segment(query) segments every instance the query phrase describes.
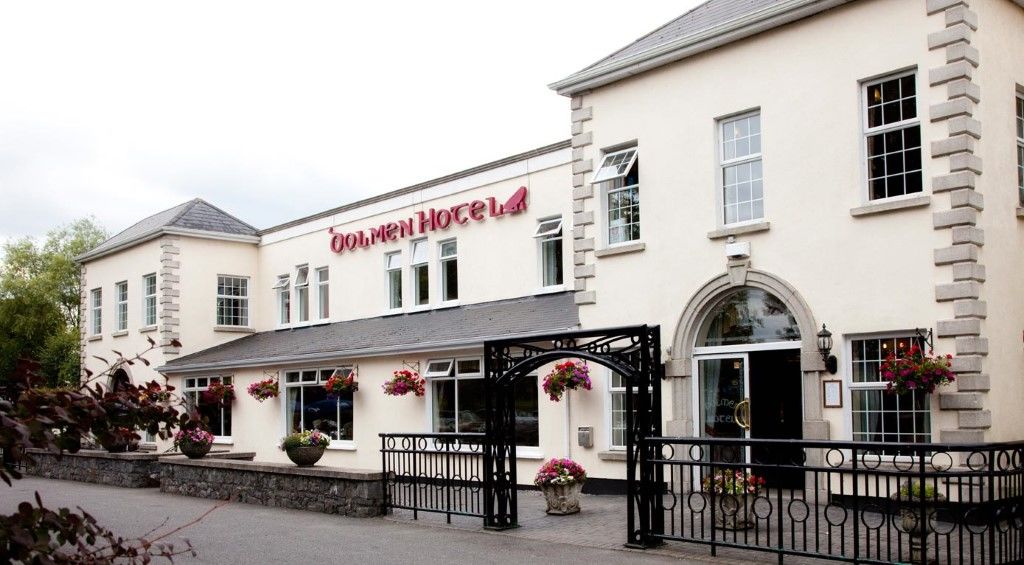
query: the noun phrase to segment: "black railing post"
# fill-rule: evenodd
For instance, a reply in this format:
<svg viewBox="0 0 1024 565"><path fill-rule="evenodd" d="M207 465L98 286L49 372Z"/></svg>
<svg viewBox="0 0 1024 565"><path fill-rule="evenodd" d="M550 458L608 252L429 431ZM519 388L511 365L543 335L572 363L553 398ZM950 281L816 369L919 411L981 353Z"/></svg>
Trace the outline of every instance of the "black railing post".
<svg viewBox="0 0 1024 565"><path fill-rule="evenodd" d="M996 543L995 536L997 525L996 515L995 488L996 466L996 449L989 449L989 463L987 467L988 497L985 514L987 522L987 527L989 551L989 556L990 561L995 562L996 552Z"/></svg>
<svg viewBox="0 0 1024 565"><path fill-rule="evenodd" d="M412 447L412 451L410 455L412 462L411 466L412 470L411 484L413 503L413 513L414 519L418 519L419 497L418 472L418 462L420 450L419 442L418 438L413 438L410 444Z"/></svg>
<svg viewBox="0 0 1024 565"><path fill-rule="evenodd" d="M860 535L859 494L858 453L856 445L851 448L851 455L853 486L853 507L854 505L853 516L854 522L853 526L854 564L859 563L860 553Z"/></svg>

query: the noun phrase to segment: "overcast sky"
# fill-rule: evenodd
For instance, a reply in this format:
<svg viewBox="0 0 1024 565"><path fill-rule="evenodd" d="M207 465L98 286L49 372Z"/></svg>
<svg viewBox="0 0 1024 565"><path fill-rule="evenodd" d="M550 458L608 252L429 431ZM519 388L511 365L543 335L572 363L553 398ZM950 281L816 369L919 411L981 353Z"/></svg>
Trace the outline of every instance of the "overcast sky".
<svg viewBox="0 0 1024 565"><path fill-rule="evenodd" d="M504 4L485 2L104 2L8 2L0 5L0 242L23 236L41 236L57 225L91 214L113 234L146 216L195 197L202 197L260 228L561 140L569 134L568 101L545 86L595 61L693 7L699 0L620 2L593 0L584 3L529 0Z"/></svg>

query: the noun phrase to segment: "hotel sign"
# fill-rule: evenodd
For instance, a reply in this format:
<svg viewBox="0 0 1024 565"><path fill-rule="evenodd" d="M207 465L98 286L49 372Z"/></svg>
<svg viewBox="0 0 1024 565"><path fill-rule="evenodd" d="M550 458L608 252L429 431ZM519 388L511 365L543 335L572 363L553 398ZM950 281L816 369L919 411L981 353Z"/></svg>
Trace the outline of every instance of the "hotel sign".
<svg viewBox="0 0 1024 565"><path fill-rule="evenodd" d="M438 230L444 230L454 225L467 225L470 221L479 222L489 217L498 217L519 213L527 209L527 188L523 185L502 205L494 197L462 203L446 208L431 208L425 211L418 211L415 216L406 219L385 223L368 229L349 232L335 231L334 226L328 229L331 250L336 253L341 253L418 235L422 235Z"/></svg>

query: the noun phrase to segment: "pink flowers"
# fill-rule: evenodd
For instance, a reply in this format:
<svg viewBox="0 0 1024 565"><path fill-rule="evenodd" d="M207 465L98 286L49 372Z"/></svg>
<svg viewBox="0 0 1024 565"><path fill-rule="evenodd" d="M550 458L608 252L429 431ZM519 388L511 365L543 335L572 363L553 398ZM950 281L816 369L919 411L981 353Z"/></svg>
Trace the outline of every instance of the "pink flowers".
<svg viewBox="0 0 1024 565"><path fill-rule="evenodd" d="M550 400L558 402L566 390L576 390L580 389L591 390L592 384L589 375L589 368L584 361L571 361L555 364L555 369L544 378L543 389L549 396Z"/></svg>
<svg viewBox="0 0 1024 565"><path fill-rule="evenodd" d="M716 494L730 494L734 495L743 494L758 494L765 485L766 481L763 477L759 477L751 473L747 473L741 470L720 470L702 480L702 487L705 492L712 492Z"/></svg>
<svg viewBox="0 0 1024 565"><path fill-rule="evenodd" d="M895 352L891 353L882 363L880 370L882 377L887 383L886 391L891 394L902 394L912 391L921 391L929 394L933 393L936 387L955 381L955 376L951 369L952 355L936 356L925 355L919 346L913 345L904 356L896 357Z"/></svg>
<svg viewBox="0 0 1024 565"><path fill-rule="evenodd" d="M212 434L200 428L193 428L188 430L179 430L174 437L174 445L176 447L183 443L189 443L201 445L208 445L213 443L214 437Z"/></svg>
<svg viewBox="0 0 1024 565"><path fill-rule="evenodd" d="M261 402L271 398L276 398L279 394L279 385L276 378L269 378L264 380L258 381L250 384L247 389L249 395Z"/></svg>
<svg viewBox="0 0 1024 565"><path fill-rule="evenodd" d="M403 396L412 391L417 397L421 397L425 395L425 380L416 372L405 369L393 372L393 378L386 382L381 386L386 395L395 396Z"/></svg>
<svg viewBox="0 0 1024 565"><path fill-rule="evenodd" d="M324 387L329 395L336 396L349 392L353 392L358 390L358 382L356 382L356 374L354 371L349 373L347 377L338 372L332 375L325 384Z"/></svg>
<svg viewBox="0 0 1024 565"><path fill-rule="evenodd" d="M534 482L536 486L553 485L562 485L577 482L581 483L586 481L587 476L583 467L579 464L567 458L554 458L543 464L536 474Z"/></svg>

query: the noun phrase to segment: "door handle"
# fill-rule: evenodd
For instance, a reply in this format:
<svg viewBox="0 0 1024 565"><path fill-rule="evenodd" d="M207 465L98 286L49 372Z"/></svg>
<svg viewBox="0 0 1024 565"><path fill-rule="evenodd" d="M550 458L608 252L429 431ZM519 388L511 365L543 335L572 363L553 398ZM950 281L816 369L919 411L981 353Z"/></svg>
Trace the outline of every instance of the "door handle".
<svg viewBox="0 0 1024 565"><path fill-rule="evenodd" d="M734 419L737 424L746 431L750 431L750 403L749 398L745 398L740 402L736 404L734 411Z"/></svg>

